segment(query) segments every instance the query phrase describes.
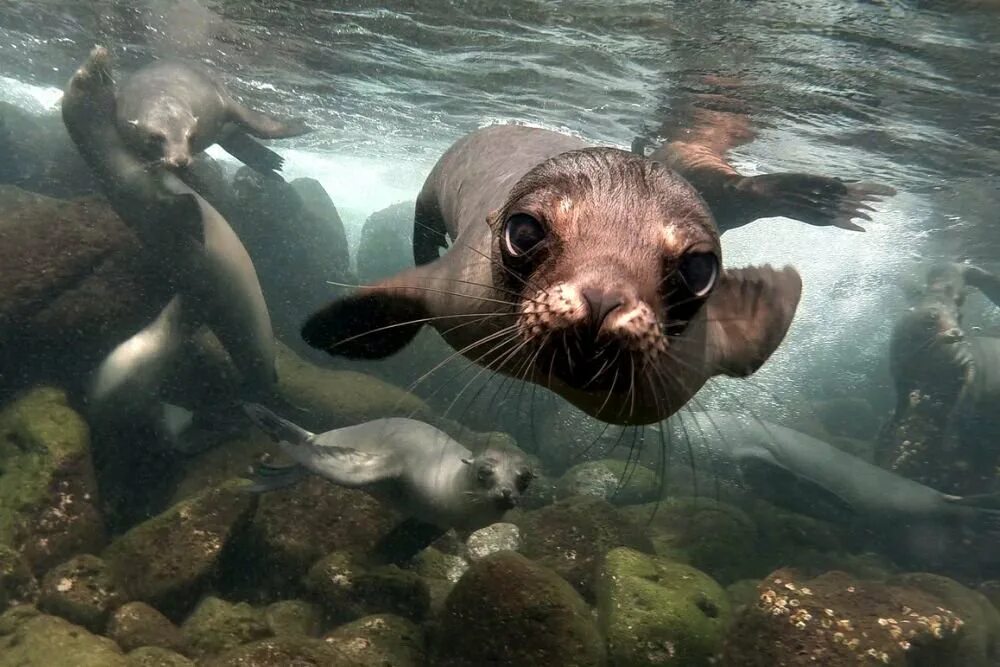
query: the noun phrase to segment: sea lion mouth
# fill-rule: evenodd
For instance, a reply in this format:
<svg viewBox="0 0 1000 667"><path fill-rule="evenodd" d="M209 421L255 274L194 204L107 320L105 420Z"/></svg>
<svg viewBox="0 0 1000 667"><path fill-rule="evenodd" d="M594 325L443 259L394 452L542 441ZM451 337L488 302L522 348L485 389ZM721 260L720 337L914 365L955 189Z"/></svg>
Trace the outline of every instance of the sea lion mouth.
<svg viewBox="0 0 1000 667"><path fill-rule="evenodd" d="M514 509L517 505L517 499L511 496L511 497L502 496L497 498L495 502L498 509L505 511Z"/></svg>
<svg viewBox="0 0 1000 667"><path fill-rule="evenodd" d="M548 369L552 375L569 385L585 391L605 392L613 390L617 386L629 387L629 378L635 371L631 353L616 341L605 337L589 337L578 331L565 331L554 336L540 349L538 365L539 369Z"/></svg>

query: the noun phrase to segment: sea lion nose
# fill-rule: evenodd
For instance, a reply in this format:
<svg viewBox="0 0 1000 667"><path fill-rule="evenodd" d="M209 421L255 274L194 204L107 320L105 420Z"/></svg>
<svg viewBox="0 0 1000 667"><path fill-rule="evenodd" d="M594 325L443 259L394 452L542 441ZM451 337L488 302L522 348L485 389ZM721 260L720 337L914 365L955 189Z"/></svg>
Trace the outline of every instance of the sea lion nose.
<svg viewBox="0 0 1000 667"><path fill-rule="evenodd" d="M589 307L591 322L596 328L600 328L608 316L615 310L625 304L625 296L620 291L589 287L581 290L581 294Z"/></svg>

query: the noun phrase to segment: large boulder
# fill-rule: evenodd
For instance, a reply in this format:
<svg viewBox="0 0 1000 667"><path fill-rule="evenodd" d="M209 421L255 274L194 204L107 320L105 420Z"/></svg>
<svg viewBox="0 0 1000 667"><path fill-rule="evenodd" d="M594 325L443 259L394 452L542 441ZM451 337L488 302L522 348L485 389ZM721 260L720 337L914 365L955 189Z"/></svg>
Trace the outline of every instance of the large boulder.
<svg viewBox="0 0 1000 667"><path fill-rule="evenodd" d="M23 554L35 573L39 574L74 554L99 550L105 542L104 526L97 508L97 487L90 456L89 430L82 418L68 406L64 392L53 388L39 388L0 410L0 544L7 544Z"/></svg>
<svg viewBox="0 0 1000 667"><path fill-rule="evenodd" d="M252 607L246 603L232 603L212 596L204 597L181 627L181 632L192 654L200 659L219 654L236 647L271 635L270 629L261 610Z"/></svg>
<svg viewBox="0 0 1000 667"><path fill-rule="evenodd" d="M353 622L342 625L326 635L324 640L344 655L364 667L381 667L388 664L394 667L420 667L425 664L424 637L422 629L407 619L389 614L380 614L361 618Z"/></svg>
<svg viewBox="0 0 1000 667"><path fill-rule="evenodd" d="M371 284L379 280L393 275L414 265L413 250L414 202L403 202L375 212L370 215L363 225L356 257L356 270L361 284Z"/></svg>
<svg viewBox="0 0 1000 667"><path fill-rule="evenodd" d="M34 601L38 593L38 583L28 563L20 553L11 546L4 544L0 544L0 614L12 605L28 604Z"/></svg>
<svg viewBox="0 0 1000 667"><path fill-rule="evenodd" d="M115 643L109 639L91 634L85 629L58 617L39 614L31 609L13 608L0 617L0 667L127 667L127 660Z"/></svg>
<svg viewBox="0 0 1000 667"><path fill-rule="evenodd" d="M326 610L328 617L338 621L349 621L368 615L386 613L397 615L415 621L423 620L430 606L430 592L427 584L417 573L394 566L371 566L362 559L348 552L336 551L316 563L310 570L305 579L305 585L313 599Z"/></svg>
<svg viewBox="0 0 1000 667"><path fill-rule="evenodd" d="M584 495L602 498L616 505L632 505L652 501L658 498L662 489L657 475L649 469L639 464L616 459L602 459L577 464L564 473L557 485L557 497L564 498L576 495Z"/></svg>
<svg viewBox="0 0 1000 667"><path fill-rule="evenodd" d="M179 653L158 647L148 646L134 650L127 655L127 661L128 667L195 667L195 663Z"/></svg>
<svg viewBox="0 0 1000 667"><path fill-rule="evenodd" d="M298 636L313 637L319 634L323 620L321 610L317 605L301 600L282 600L269 605L264 611L264 618L272 634L276 636Z"/></svg>
<svg viewBox="0 0 1000 667"><path fill-rule="evenodd" d="M124 595L105 562L97 556L84 554L75 557L49 571L42 581L39 608L48 613L62 617L95 633L103 633L111 612L124 602Z"/></svg>
<svg viewBox="0 0 1000 667"><path fill-rule="evenodd" d="M312 638L284 636L260 640L232 649L213 659L206 660L200 664L204 667L364 667L353 660L343 655L336 647L321 640Z"/></svg>
<svg viewBox="0 0 1000 667"><path fill-rule="evenodd" d="M185 640L178 627L153 607L141 602L130 602L118 608L111 617L108 623L106 634L115 641L124 651L133 651L142 647L154 647L178 653L186 653L188 649Z"/></svg>
<svg viewBox="0 0 1000 667"><path fill-rule="evenodd" d="M597 587L599 625L607 638L610 664L620 667L638 667L652 664L685 667L716 664L730 619L730 604L725 592L712 578L690 566L625 548L617 548L608 553L601 567Z"/></svg>

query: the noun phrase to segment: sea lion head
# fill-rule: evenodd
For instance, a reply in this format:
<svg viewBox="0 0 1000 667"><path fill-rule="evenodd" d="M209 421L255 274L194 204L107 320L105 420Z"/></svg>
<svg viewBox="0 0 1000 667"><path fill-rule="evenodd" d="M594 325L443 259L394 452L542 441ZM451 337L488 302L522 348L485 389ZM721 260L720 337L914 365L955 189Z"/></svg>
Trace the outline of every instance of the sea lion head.
<svg viewBox="0 0 1000 667"><path fill-rule="evenodd" d="M158 97L145 102L136 117L128 119L125 129L129 143L148 159L158 160L169 169L183 169L188 167L192 160L192 142L198 119L192 113L189 107L178 100L170 97Z"/></svg>
<svg viewBox="0 0 1000 667"><path fill-rule="evenodd" d="M490 447L474 457L461 460L468 466L467 475L468 484L474 495L502 512L515 508L535 475L530 465L523 455L506 448Z"/></svg>

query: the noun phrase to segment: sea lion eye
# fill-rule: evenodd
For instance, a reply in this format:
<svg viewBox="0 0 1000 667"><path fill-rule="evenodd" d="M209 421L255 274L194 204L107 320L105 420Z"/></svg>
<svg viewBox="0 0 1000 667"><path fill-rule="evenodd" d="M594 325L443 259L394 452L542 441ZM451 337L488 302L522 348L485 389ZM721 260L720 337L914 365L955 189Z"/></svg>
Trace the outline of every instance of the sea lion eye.
<svg viewBox="0 0 1000 667"><path fill-rule="evenodd" d="M486 482L494 477L494 472L492 468L483 466L485 467L480 468L477 474L477 477L480 482Z"/></svg>
<svg viewBox="0 0 1000 667"><path fill-rule="evenodd" d="M519 492L523 492L534 478L534 474L529 470L524 470L517 476L516 483Z"/></svg>
<svg viewBox="0 0 1000 667"><path fill-rule="evenodd" d="M504 243L506 252L514 257L522 256L533 250L546 236L545 229L539 221L527 214L516 214L507 219L504 231Z"/></svg>
<svg viewBox="0 0 1000 667"><path fill-rule="evenodd" d="M694 297L699 298L706 296L714 286L717 279L719 266L717 257L712 253L689 253L682 258L677 270L678 274Z"/></svg>

